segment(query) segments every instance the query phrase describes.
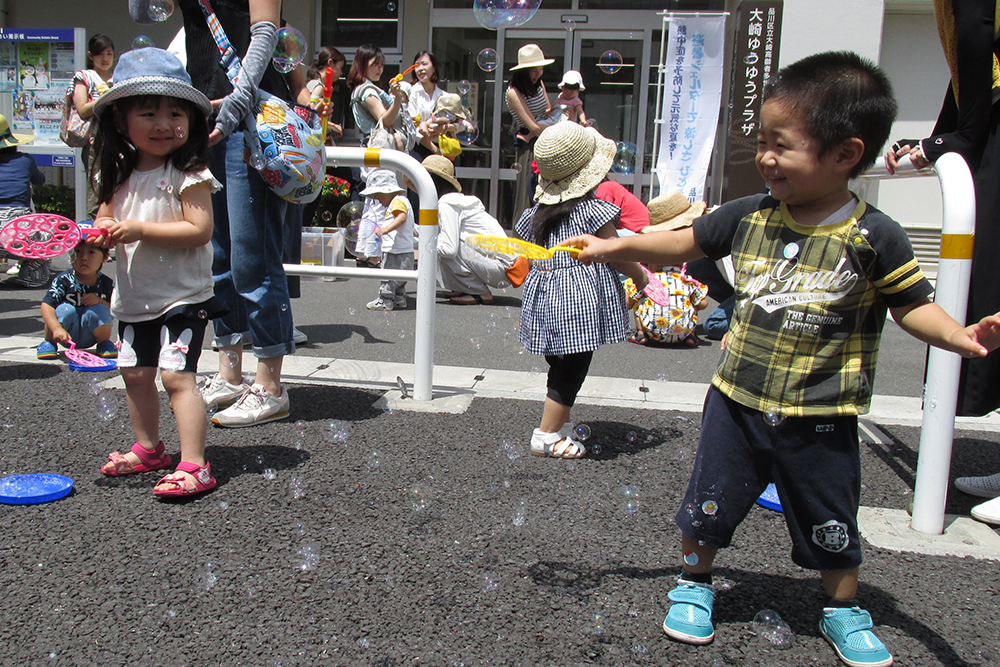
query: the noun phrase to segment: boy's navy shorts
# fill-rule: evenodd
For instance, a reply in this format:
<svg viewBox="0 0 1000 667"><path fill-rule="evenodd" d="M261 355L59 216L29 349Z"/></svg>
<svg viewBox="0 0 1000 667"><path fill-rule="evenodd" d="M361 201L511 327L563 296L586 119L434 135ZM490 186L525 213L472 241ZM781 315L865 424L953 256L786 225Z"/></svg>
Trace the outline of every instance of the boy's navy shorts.
<svg viewBox="0 0 1000 667"><path fill-rule="evenodd" d="M857 417L788 417L775 426L768 424L763 413L736 403L713 386L706 397L700 441L691 479L676 521L683 533L695 541L716 548L728 547L735 531L769 483L774 481L792 541L792 560L801 567L817 570L848 570L860 565L862 558L856 517L860 500L860 462Z"/></svg>

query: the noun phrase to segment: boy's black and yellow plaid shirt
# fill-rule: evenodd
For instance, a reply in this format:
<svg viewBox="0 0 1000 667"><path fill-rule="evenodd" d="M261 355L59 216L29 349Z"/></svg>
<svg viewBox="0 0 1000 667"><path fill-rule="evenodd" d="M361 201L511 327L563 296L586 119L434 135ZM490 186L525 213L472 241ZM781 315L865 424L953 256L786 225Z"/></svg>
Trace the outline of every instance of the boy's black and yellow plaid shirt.
<svg viewBox="0 0 1000 667"><path fill-rule="evenodd" d="M767 195L754 195L724 205L694 222L695 239L703 251L714 260L732 254L737 299L725 350L713 380L715 386L738 403L765 412L779 406L784 416L857 415L869 411L879 342L888 307L903 307L931 294L933 289L920 270L905 232L894 220L860 200L848 220L814 228L795 224L784 204Z"/></svg>

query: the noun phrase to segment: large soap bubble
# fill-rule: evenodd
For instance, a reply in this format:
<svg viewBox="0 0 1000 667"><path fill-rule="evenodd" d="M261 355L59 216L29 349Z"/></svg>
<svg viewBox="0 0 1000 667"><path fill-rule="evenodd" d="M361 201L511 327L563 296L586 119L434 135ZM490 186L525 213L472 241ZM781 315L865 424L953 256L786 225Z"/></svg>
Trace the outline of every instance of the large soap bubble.
<svg viewBox="0 0 1000 667"><path fill-rule="evenodd" d="M497 69L498 63L498 55L495 49L487 47L481 50L477 57L477 63L480 69L487 72L491 72Z"/></svg>
<svg viewBox="0 0 1000 667"><path fill-rule="evenodd" d="M479 131L475 122L470 119L460 119L455 124L455 136L462 146L470 146L475 142L479 135Z"/></svg>
<svg viewBox="0 0 1000 667"><path fill-rule="evenodd" d="M616 173L631 174L635 172L637 159L638 148L634 143L628 142L617 142L617 150L612 165L612 171Z"/></svg>
<svg viewBox="0 0 1000 667"><path fill-rule="evenodd" d="M484 28L495 30L520 26L527 22L534 16L541 4L541 0L475 0L473 8L475 18Z"/></svg>
<svg viewBox="0 0 1000 667"><path fill-rule="evenodd" d="M273 62L275 69L283 73L288 73L301 63L305 59L307 48L306 41L302 33L295 28L286 26L277 31L277 42L273 54Z"/></svg>
<svg viewBox="0 0 1000 667"><path fill-rule="evenodd" d="M175 5L174 0L150 0L147 12L150 19L155 22L161 22L166 20L175 12Z"/></svg>
<svg viewBox="0 0 1000 667"><path fill-rule="evenodd" d="M137 49L153 47L154 43L152 39L144 35L140 35L135 37L132 43L132 48Z"/></svg>
<svg viewBox="0 0 1000 667"><path fill-rule="evenodd" d="M347 228L353 222L360 222L363 212L363 203L359 201L352 201L343 205L337 215L337 227L342 228Z"/></svg>
<svg viewBox="0 0 1000 667"><path fill-rule="evenodd" d="M623 58L621 54L614 50L608 50L603 53L599 60L599 68L604 72L608 74L615 74L623 67Z"/></svg>

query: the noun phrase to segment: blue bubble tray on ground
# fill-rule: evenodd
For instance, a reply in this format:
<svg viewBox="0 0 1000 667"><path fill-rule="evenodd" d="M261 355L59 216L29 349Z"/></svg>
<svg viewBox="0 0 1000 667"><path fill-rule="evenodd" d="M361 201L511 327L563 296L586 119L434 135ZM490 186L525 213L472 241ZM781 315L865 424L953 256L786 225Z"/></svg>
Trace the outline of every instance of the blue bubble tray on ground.
<svg viewBox="0 0 1000 667"><path fill-rule="evenodd" d="M47 502L66 497L72 490L74 480L65 476L54 474L26 474L22 475L11 475L0 479L0 503L9 504L34 504Z"/></svg>
<svg viewBox="0 0 1000 667"><path fill-rule="evenodd" d="M117 367L117 361L110 359L105 359L101 365L88 365L82 364L72 361L68 361L68 366L71 370L87 372L91 372L115 370Z"/></svg>
<svg viewBox="0 0 1000 667"><path fill-rule="evenodd" d="M763 507L778 512L782 512L782 507L774 484L770 483L762 494L758 498L756 502Z"/></svg>

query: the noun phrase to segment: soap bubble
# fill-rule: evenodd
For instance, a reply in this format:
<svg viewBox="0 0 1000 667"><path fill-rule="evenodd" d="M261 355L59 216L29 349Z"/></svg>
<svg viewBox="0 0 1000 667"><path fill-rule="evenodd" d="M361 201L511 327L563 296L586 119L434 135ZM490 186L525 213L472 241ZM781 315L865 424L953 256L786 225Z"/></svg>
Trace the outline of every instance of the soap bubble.
<svg viewBox="0 0 1000 667"><path fill-rule="evenodd" d="M264 478L269 481L273 481L276 477L276 471L271 468L265 468L262 473Z"/></svg>
<svg viewBox="0 0 1000 667"><path fill-rule="evenodd" d="M333 419L329 421L326 428L326 439L330 442L335 444L340 443L346 443L350 432L350 425L345 421Z"/></svg>
<svg viewBox="0 0 1000 667"><path fill-rule="evenodd" d="M308 543L302 545L296 552L298 559L296 564L298 568L304 571L314 570L318 563L319 559L318 549L316 545Z"/></svg>
<svg viewBox="0 0 1000 667"><path fill-rule="evenodd" d="M479 135L478 127L474 121L467 119L463 119L456 122L456 138L462 146L470 146L476 141Z"/></svg>
<svg viewBox="0 0 1000 667"><path fill-rule="evenodd" d="M567 32L571 33L575 30L576 26L576 22L570 19L565 22L565 28Z"/></svg>
<svg viewBox="0 0 1000 667"><path fill-rule="evenodd" d="M367 457L367 464L369 468L373 469L377 469L381 467L381 452L378 450L372 450Z"/></svg>
<svg viewBox="0 0 1000 667"><path fill-rule="evenodd" d="M153 47L154 43L152 39L144 35L140 35L135 37L132 43L132 49L139 49Z"/></svg>
<svg viewBox="0 0 1000 667"><path fill-rule="evenodd" d="M623 67L623 58L621 54L614 50L608 50L602 54L599 60L599 68L604 72L608 74L615 74Z"/></svg>
<svg viewBox="0 0 1000 667"><path fill-rule="evenodd" d="M276 69L284 73L290 72L304 60L307 48L305 38L300 31L292 27L287 26L277 30L277 40L273 54L273 63Z"/></svg>
<svg viewBox="0 0 1000 667"><path fill-rule="evenodd" d="M541 0L475 0L473 10L477 22L485 28L492 30L516 27L524 24L534 16L541 4Z"/></svg>
<svg viewBox="0 0 1000 667"><path fill-rule="evenodd" d="M637 433L634 431L629 431L626 436L626 440L630 443L634 443L637 441L638 437Z"/></svg>
<svg viewBox="0 0 1000 667"><path fill-rule="evenodd" d="M263 154L259 152L253 152L250 157L249 162L250 166L256 170L261 171L266 165L266 161Z"/></svg>
<svg viewBox="0 0 1000 667"><path fill-rule="evenodd" d="M150 0L148 7L148 15L150 19L156 22L162 22L169 18L173 13L175 9L175 4L173 0Z"/></svg>
<svg viewBox="0 0 1000 667"><path fill-rule="evenodd" d="M299 420L295 422L295 425L300 434L304 434L307 428L307 422L303 420Z"/></svg>
<svg viewBox="0 0 1000 667"><path fill-rule="evenodd" d="M386 6L387 11L391 12L395 12L396 8L396 4L393 2L388 2Z"/></svg>
<svg viewBox="0 0 1000 667"><path fill-rule="evenodd" d="M771 426L777 426L783 422L785 418L783 411L779 405L768 406L764 414L764 419L767 424Z"/></svg>
<svg viewBox="0 0 1000 667"><path fill-rule="evenodd" d="M791 646L794 636L789 626L780 617L776 611L766 609L757 613L752 622L752 628L755 634L779 649L786 649Z"/></svg>
<svg viewBox="0 0 1000 667"><path fill-rule="evenodd" d="M518 527L523 526L526 520L526 501L521 498L517 509L512 520L513 525Z"/></svg>
<svg viewBox="0 0 1000 667"><path fill-rule="evenodd" d="M209 590L216 584L218 577L214 570L214 564L207 561L202 572L202 581L206 589Z"/></svg>
<svg viewBox="0 0 1000 667"><path fill-rule="evenodd" d="M102 394L98 396L98 419L102 421L109 421L115 418L116 414L116 408L112 399L105 395Z"/></svg>
<svg viewBox="0 0 1000 667"><path fill-rule="evenodd" d="M360 219L355 221L351 222L345 230L344 234L345 238L345 244L352 253L355 252L360 235L360 227L361 223Z"/></svg>
<svg viewBox="0 0 1000 667"><path fill-rule="evenodd" d="M289 492L293 499L301 499L305 494L301 481L297 478L294 477L289 480Z"/></svg>
<svg viewBox="0 0 1000 667"><path fill-rule="evenodd" d="M496 573L490 570L486 570L483 575L483 592L487 592L496 588L498 583L498 577Z"/></svg>
<svg viewBox="0 0 1000 667"><path fill-rule="evenodd" d="M617 142L617 148L612 165L611 170L616 173L631 174L635 172L637 159L638 147L632 142Z"/></svg>
<svg viewBox="0 0 1000 667"><path fill-rule="evenodd" d="M575 427L574 432L577 437L578 441L584 442L590 438L592 432L590 427L585 424L580 424Z"/></svg>
<svg viewBox="0 0 1000 667"><path fill-rule="evenodd" d="M718 505L716 501L712 500L707 500L701 504L701 509L704 514L709 516L713 516L717 513L718 509Z"/></svg>
<svg viewBox="0 0 1000 667"><path fill-rule="evenodd" d="M432 490L426 484L418 483L409 489L411 504L414 511L421 511L427 508L431 501Z"/></svg>
<svg viewBox="0 0 1000 667"><path fill-rule="evenodd" d="M511 165L511 169L513 170L515 174L519 174L521 170L522 166L519 162L516 162Z"/></svg>
<svg viewBox="0 0 1000 667"><path fill-rule="evenodd" d="M639 497L638 490L634 487L630 485L626 485L622 487L622 494L624 498L624 508L627 513L632 514L638 510L639 504Z"/></svg>
<svg viewBox="0 0 1000 667"><path fill-rule="evenodd" d="M464 95L468 94L472 88L472 84L467 80L463 79L456 84L456 89L459 94Z"/></svg>
<svg viewBox="0 0 1000 667"><path fill-rule="evenodd" d="M343 205L337 214L337 228L347 228L353 222L360 222L363 214L363 203L359 201L352 201Z"/></svg>
<svg viewBox="0 0 1000 667"><path fill-rule="evenodd" d="M487 72L491 72L497 69L498 63L498 55L495 49L487 47L481 50L477 57L477 63L480 69Z"/></svg>

